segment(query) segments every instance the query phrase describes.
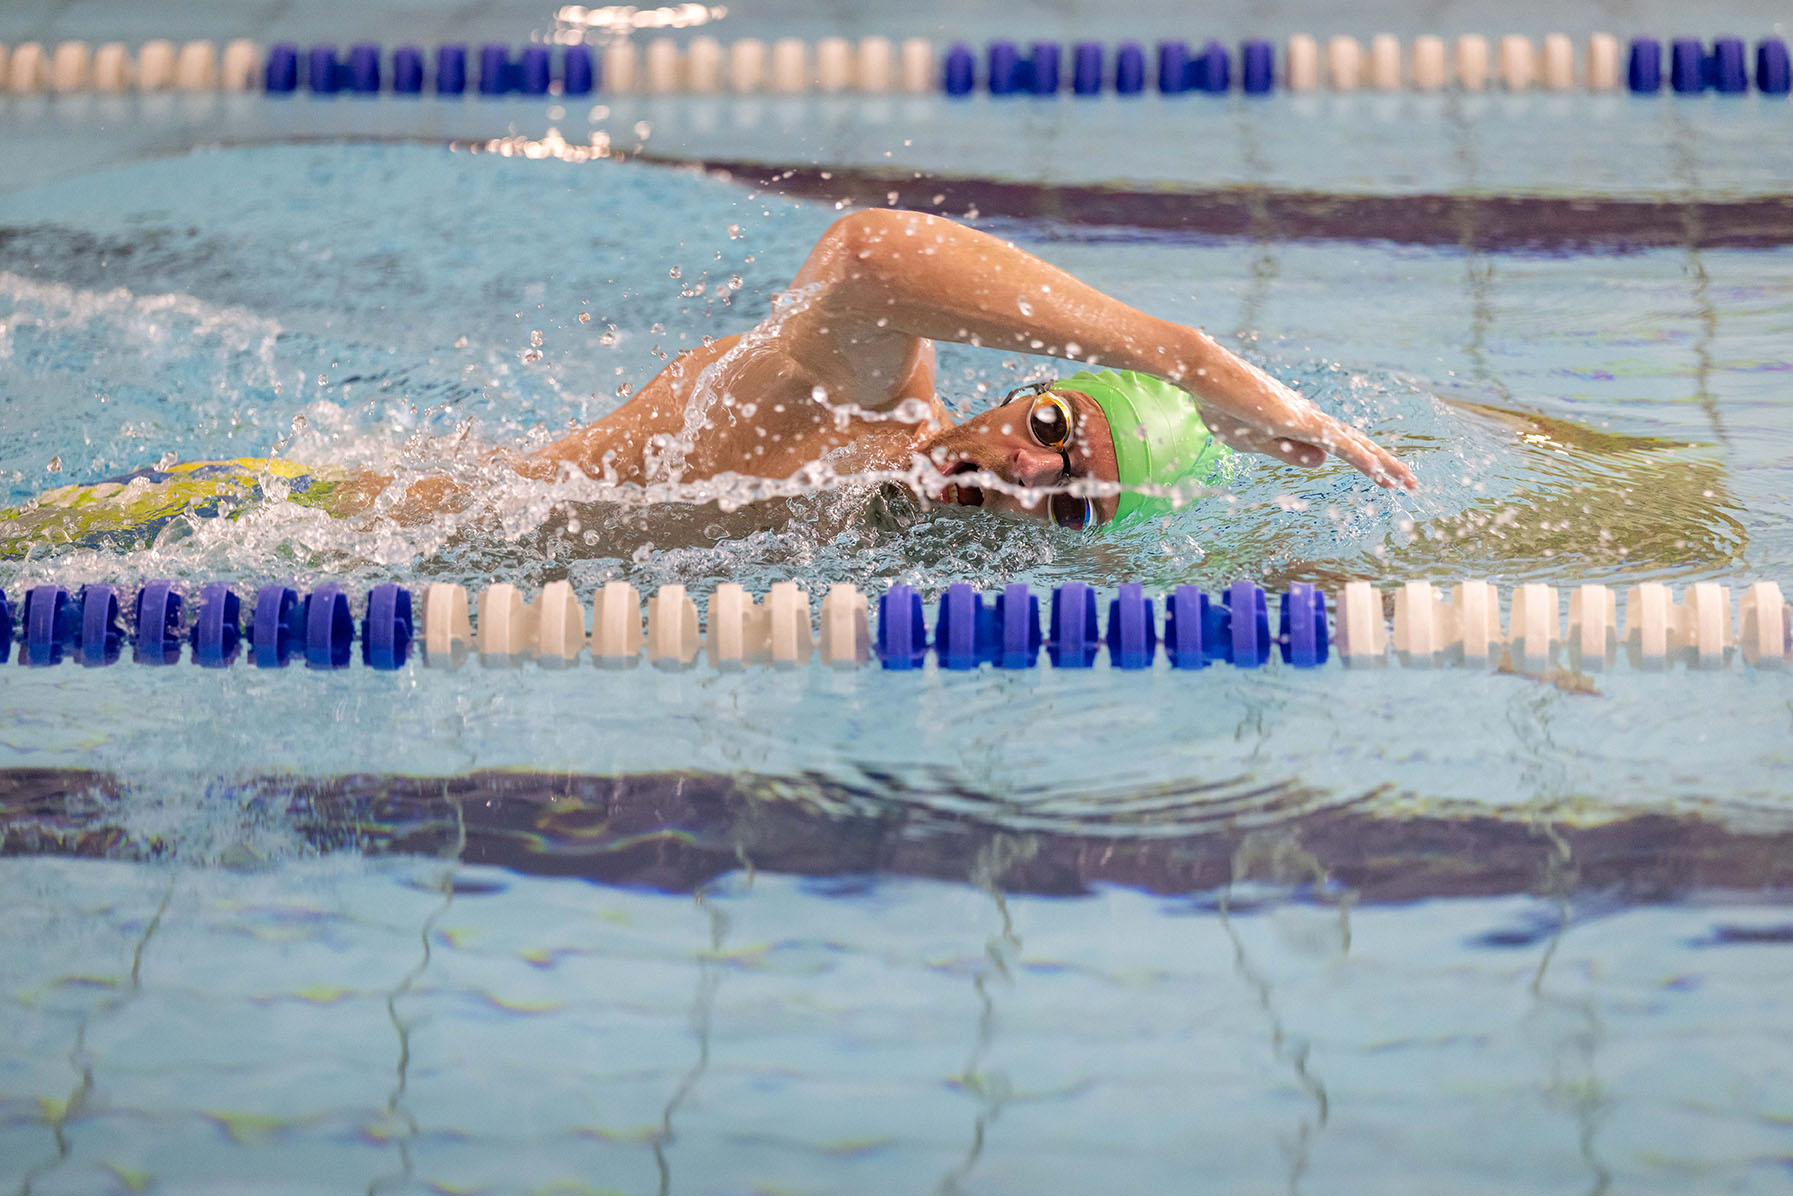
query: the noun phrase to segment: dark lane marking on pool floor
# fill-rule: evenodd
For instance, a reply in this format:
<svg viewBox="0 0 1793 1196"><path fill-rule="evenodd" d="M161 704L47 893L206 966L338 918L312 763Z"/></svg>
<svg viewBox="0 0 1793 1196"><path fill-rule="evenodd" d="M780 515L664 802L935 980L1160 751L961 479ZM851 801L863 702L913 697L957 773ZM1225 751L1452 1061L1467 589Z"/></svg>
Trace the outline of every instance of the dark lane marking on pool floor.
<svg viewBox="0 0 1793 1196"><path fill-rule="evenodd" d="M1469 808L1422 814L1382 809L1379 792L1340 805L1298 807L1280 818L1208 818L1194 795L1180 824L1170 811L1098 823L1064 816L1059 827L1004 825L1003 809L1023 819L1029 803L992 797L976 816L938 807L922 791L854 786L823 778L666 772L611 776L485 772L447 777L364 775L324 778L265 777L224 785L194 781L187 799L207 815L283 825L309 850L440 857L457 849L461 860L536 876L574 877L614 886L689 893L745 865L855 890L887 877L967 883L1001 843L1006 864L996 883L1009 892L1073 897L1107 885L1195 899L1194 912L1229 883L1248 881L1285 889L1269 900L1312 899L1331 904L1346 889L1357 903L1395 903L1433 898L1579 894L1622 905L1672 901L1694 894L1749 892L1756 901L1781 902L1793 893L1793 815L1740 809L1736 828L1717 817L1649 811L1581 823L1552 822L1547 836L1537 818L1495 816ZM83 770L0 769L0 854L139 860L180 858L181 844L131 830L135 785L110 773ZM166 803L165 784L144 799ZM1276 860L1299 860L1299 867L1278 870Z"/></svg>
<svg viewBox="0 0 1793 1196"><path fill-rule="evenodd" d="M1181 190L1021 182L833 167L709 161L696 163L647 156L640 160L699 167L751 186L794 197L916 210L960 218L973 211L983 218L1018 219L1085 229L1139 230L1196 239L1384 241L1403 244L1472 248L1487 252L1608 253L1691 246L1699 248L1764 248L1793 244L1793 195L1698 200L1445 193L1400 195L1344 194L1249 186Z"/></svg>

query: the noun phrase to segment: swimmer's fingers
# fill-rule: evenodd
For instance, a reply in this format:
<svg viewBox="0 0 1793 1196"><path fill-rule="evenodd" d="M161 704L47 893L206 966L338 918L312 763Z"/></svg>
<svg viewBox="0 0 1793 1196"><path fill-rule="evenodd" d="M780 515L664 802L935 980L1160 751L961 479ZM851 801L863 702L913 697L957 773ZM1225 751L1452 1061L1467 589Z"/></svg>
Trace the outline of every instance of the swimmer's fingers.
<svg viewBox="0 0 1793 1196"><path fill-rule="evenodd" d="M1415 476L1395 455L1358 430L1329 417L1325 417L1328 425L1323 436L1316 438L1319 445L1360 471L1384 488L1412 489L1416 484Z"/></svg>

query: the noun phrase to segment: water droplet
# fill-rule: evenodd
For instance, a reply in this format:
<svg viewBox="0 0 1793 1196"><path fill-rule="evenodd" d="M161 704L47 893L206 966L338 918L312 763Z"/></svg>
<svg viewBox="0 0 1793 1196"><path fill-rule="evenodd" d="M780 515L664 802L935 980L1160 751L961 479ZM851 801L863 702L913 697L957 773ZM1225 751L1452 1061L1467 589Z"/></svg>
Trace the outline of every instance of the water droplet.
<svg viewBox="0 0 1793 1196"><path fill-rule="evenodd" d="M828 390L825 386L819 385L812 387L811 398L818 403L827 403L829 396Z"/></svg>
<svg viewBox="0 0 1793 1196"><path fill-rule="evenodd" d="M591 316L589 312L581 312L578 318L580 323L585 324L589 324L591 320Z"/></svg>
<svg viewBox="0 0 1793 1196"><path fill-rule="evenodd" d="M682 268L676 265L669 268L669 277L675 279L681 278L682 273Z"/></svg>
<svg viewBox="0 0 1793 1196"><path fill-rule="evenodd" d="M457 338L454 342L454 347L458 349L466 348L469 342L467 337L463 335Z"/></svg>
<svg viewBox="0 0 1793 1196"><path fill-rule="evenodd" d="M543 334L541 330L537 329L531 331L529 340L531 347L540 348L543 344Z"/></svg>
<svg viewBox="0 0 1793 1196"><path fill-rule="evenodd" d="M57 455L51 458L46 467L47 472L53 474L60 474L63 469L62 459Z"/></svg>
<svg viewBox="0 0 1793 1196"><path fill-rule="evenodd" d="M1022 299L1017 301L1017 305L1020 312L1023 316L1030 317L1034 314L1034 310L1031 304Z"/></svg>

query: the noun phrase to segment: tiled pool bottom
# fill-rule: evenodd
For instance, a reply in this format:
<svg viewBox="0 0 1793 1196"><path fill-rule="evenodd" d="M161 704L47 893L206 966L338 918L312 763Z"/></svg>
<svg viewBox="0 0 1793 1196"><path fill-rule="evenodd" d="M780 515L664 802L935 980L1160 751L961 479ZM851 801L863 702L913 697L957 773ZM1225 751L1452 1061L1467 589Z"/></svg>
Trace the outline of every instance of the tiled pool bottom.
<svg viewBox="0 0 1793 1196"><path fill-rule="evenodd" d="M0 961L0 1183L18 1192L764 1192L1772 1192L1792 1183L1793 1050L1782 1003L1793 974L1793 921L1784 905L1718 897L1639 905L1593 891L1562 898L1514 895L1353 905L1345 893L1254 883L1172 900L1117 887L1069 898L998 895L979 884L867 876L818 880L738 868L691 893L660 893L414 857L286 855L273 835L211 867L39 857L0 860L9 931ZM1300 846L1281 838L1245 874L1299 876ZM971 872L993 875L1029 841L994 837Z"/></svg>

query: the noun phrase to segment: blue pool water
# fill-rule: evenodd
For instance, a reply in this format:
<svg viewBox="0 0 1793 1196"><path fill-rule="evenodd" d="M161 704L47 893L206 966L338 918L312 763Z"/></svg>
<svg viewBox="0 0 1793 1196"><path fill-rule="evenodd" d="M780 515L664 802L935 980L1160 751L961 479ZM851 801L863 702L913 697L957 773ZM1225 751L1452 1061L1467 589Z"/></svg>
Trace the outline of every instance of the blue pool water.
<svg viewBox="0 0 1793 1196"><path fill-rule="evenodd" d="M788 674L468 668L394 673L0 666L0 1186L17 1191L842 1192L1777 1192L1793 1187L1793 1050L1781 997L1793 975L1790 681L1740 666L1546 680L1464 670ZM997 584L1407 581L1793 582L1787 344L1793 321L1784 101L1320 96L1190 103L641 99L587 107L201 98L0 102L0 322L0 504L169 460L266 454L463 476L480 497L467 513L414 527L269 503L235 520L177 520L149 544L62 546L0 563L9 594L37 581L432 582L715 584ZM674 350L754 321L843 203L918 180L998 232L1149 311L1199 324L1404 453L1423 486L1393 497L1346 473L1254 466L1162 524L1093 540L946 511L896 530L849 484L774 509L663 508L497 476L480 463L484 447L533 443L611 410ZM968 412L1048 365L960 348L942 350L944 391ZM426 34L523 37L541 14L442 18ZM813 16L763 8L716 24L721 37L812 29ZM0 38L111 35L24 5ZM1064 216L1072 189L1096 183L1126 196L1109 219ZM256 37L322 35L283 12L259 18ZM621 155L567 161L597 133ZM361 12L373 37L417 18ZM1202 217L1150 219L1165 193Z"/></svg>

